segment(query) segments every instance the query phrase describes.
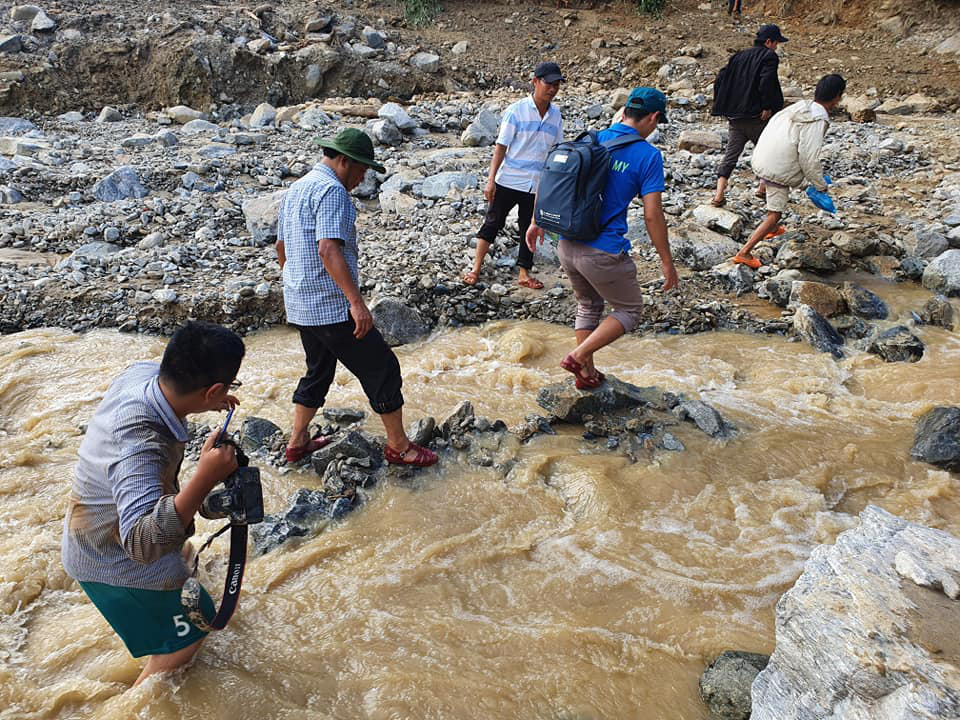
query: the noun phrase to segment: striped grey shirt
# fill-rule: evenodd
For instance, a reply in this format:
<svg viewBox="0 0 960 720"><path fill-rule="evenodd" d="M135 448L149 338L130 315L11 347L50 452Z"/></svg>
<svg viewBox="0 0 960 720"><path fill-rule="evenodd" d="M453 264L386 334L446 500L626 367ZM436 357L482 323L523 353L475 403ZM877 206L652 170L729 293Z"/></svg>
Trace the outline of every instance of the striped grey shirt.
<svg viewBox="0 0 960 720"><path fill-rule="evenodd" d="M92 418L80 447L62 540L62 554L65 570L76 580L150 590L179 589L189 574L181 554L185 541L194 531L193 523L184 529L172 499L179 490L178 475L188 434L183 420L176 416L160 389L157 362L135 363L114 380Z"/></svg>

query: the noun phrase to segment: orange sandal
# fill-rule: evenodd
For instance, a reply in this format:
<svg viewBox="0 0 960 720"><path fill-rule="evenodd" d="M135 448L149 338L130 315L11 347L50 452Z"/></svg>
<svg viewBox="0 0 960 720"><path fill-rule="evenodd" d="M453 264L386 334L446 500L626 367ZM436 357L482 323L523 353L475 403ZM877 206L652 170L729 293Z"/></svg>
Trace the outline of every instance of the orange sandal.
<svg viewBox="0 0 960 720"><path fill-rule="evenodd" d="M753 269L758 269L762 266L762 262L757 258L750 256L751 257L743 256L738 254L732 258L732 262L736 264L742 264Z"/></svg>
<svg viewBox="0 0 960 720"><path fill-rule="evenodd" d="M773 232L767 233L764 237L765 240L768 240L778 236L782 235L786 232L786 228L782 225L779 225Z"/></svg>

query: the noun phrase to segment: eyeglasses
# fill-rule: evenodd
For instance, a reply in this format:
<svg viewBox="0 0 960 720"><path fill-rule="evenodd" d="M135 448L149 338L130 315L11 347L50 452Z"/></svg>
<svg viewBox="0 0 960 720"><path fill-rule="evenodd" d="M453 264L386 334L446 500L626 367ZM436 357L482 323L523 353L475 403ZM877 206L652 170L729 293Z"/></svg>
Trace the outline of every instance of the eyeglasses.
<svg viewBox="0 0 960 720"><path fill-rule="evenodd" d="M238 380L234 380L228 384L228 389L233 390L240 388L242 386L242 382Z"/></svg>

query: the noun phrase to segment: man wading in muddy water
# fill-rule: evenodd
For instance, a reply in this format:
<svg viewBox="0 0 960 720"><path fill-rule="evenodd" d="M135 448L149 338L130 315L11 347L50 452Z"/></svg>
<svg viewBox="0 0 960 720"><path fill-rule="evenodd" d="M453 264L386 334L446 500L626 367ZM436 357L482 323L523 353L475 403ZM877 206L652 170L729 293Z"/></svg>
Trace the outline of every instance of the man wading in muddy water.
<svg viewBox="0 0 960 720"><path fill-rule="evenodd" d="M358 378L373 410L380 415L387 435L384 451L387 462L425 467L437 463L437 454L410 441L403 427L401 371L397 358L378 331L358 287L358 249L355 224L357 212L348 193L362 181L368 167L382 173L386 169L375 161L372 141L363 131L347 128L331 140L318 140L325 156L307 175L291 185L279 209L277 255L283 274L285 308L288 322L297 329L306 355L307 373L300 380L292 399L295 407L293 429L285 455L288 463L300 462L327 443L327 437L310 438L309 425L319 408L323 406L339 361Z"/></svg>
<svg viewBox="0 0 960 720"><path fill-rule="evenodd" d="M575 324L576 348L563 359L561 366L575 375L578 389L597 388L606 377L594 367L593 353L634 329L643 308L642 291L637 281L636 265L629 255L631 245L627 237L627 210L634 197L641 197L646 228L661 260L664 278L663 291L677 287L678 280L671 254L662 203L664 184L663 160L660 151L646 141L661 120L666 121L666 96L655 88L641 87L632 91L625 105L622 121L599 133L600 143L635 133L645 139L611 151L610 164L602 194L601 224L604 229L596 238L584 242L561 237L558 246L558 255L562 266L569 278L578 303ZM531 250L544 238L544 230L532 223L525 238ZM605 301L611 304L613 312L601 321Z"/></svg>
<svg viewBox="0 0 960 720"><path fill-rule="evenodd" d="M154 673L173 670L191 661L206 634L189 622L181 603L181 588L190 574L182 556L185 540L194 533L193 518L209 491L238 468L234 448L228 444L215 447L216 430L206 440L191 481L180 489L178 476L188 435L185 419L192 414L230 408L239 402L230 392L245 352L241 338L228 329L204 323L189 323L173 334L160 363L136 362L114 380L92 418L80 446L62 540L62 560L67 573L76 580L135 657L150 656L135 685ZM208 618L216 613L211 597L202 589L201 606Z"/></svg>
<svg viewBox="0 0 960 720"><path fill-rule="evenodd" d="M511 104L503 114L484 193L488 206L484 222L477 234L476 255L472 269L465 274L463 279L466 284L473 285L478 281L484 259L498 233L503 229L507 216L514 206L518 207L519 244L517 265L519 269L518 284L533 289L543 289L543 283L529 274L533 266L533 254L524 241L533 213L535 196L541 169L551 147L562 140L562 120L560 110L552 103L564 79L559 67L553 62L543 62L535 68L532 95Z"/></svg>

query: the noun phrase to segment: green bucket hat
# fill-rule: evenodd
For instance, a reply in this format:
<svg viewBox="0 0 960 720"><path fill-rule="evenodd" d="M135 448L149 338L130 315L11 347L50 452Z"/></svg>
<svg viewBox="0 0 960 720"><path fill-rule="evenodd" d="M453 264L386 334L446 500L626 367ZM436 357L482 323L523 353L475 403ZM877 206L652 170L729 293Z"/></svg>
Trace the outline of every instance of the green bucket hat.
<svg viewBox="0 0 960 720"><path fill-rule="evenodd" d="M368 135L362 131L352 128L347 128L338 133L332 140L319 137L313 141L321 147L332 149L355 161L366 165L381 173L385 173L385 167L375 161L374 147L372 141Z"/></svg>

